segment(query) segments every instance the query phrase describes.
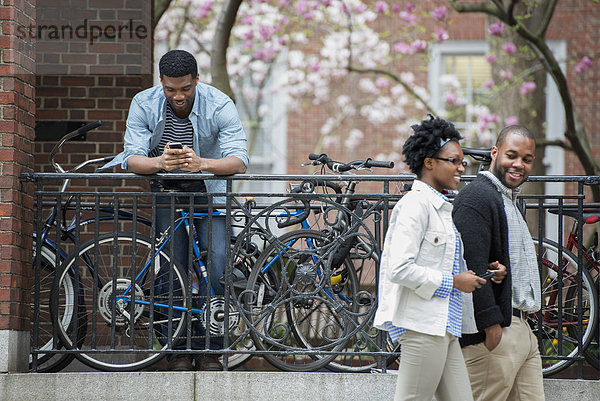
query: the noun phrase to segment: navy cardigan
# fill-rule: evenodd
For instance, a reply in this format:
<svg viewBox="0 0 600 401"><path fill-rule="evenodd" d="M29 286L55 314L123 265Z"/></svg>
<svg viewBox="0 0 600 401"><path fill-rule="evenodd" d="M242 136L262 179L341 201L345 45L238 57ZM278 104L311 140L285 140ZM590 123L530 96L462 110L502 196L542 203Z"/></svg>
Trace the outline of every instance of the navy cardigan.
<svg viewBox="0 0 600 401"><path fill-rule="evenodd" d="M468 268L478 274L485 272L490 262L498 261L506 266L508 274L501 284L489 283L473 292L473 302L478 333L472 334L463 334L460 340L461 346L473 345L485 341L485 328L498 324L505 327L510 325L512 316L512 306L511 281L508 242L508 225L501 194L495 185L484 175L480 174L460 191L453 202L453 219L456 226L461 235L464 246L464 255Z"/></svg>

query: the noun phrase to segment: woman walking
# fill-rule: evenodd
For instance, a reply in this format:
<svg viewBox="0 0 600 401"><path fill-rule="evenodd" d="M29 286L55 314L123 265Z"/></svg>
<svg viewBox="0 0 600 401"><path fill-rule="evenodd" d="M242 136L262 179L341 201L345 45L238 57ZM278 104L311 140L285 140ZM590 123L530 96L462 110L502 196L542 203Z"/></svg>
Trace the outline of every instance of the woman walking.
<svg viewBox="0 0 600 401"><path fill-rule="evenodd" d="M375 318L375 327L389 331L393 340L401 343L401 356L395 395L395 400L431 400L434 395L438 401L467 401L473 399L468 375L458 340L462 332L476 331L470 293L488 282L465 267L460 236L452 221L452 205L444 194L449 190L455 190L465 169L462 150L458 142L462 137L452 124L441 119L432 117L412 127L415 133L405 141L403 149L406 164L417 177L408 193L400 199L393 209L381 259L379 303ZM503 267L493 263L489 269L498 269L494 281L502 281Z"/></svg>

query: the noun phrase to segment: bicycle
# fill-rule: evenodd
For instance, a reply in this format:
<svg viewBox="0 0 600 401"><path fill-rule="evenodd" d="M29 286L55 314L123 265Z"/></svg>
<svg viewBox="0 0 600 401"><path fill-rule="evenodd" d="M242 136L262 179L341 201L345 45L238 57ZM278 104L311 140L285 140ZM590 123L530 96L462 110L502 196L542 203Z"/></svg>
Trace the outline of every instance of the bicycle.
<svg viewBox="0 0 600 401"><path fill-rule="evenodd" d="M377 333L371 325L376 306L376 269L379 258L378 244L364 220L373 216L380 223L378 203L371 203L354 196L357 181L344 181L341 186L328 177L311 180L307 180L292 188L293 198L278 202L255 216L238 238L252 238L258 236L268 243L254 264L246 289L235 298L256 348L264 352L265 360L280 369L294 371L312 371L324 367L337 371L369 371L376 363L373 352L382 352L376 341ZM334 162L324 154L318 155L310 154L308 164L326 167L335 173L379 167L392 168L393 162L377 162L369 159L345 163ZM274 233L268 222L278 221L277 229L299 224L299 228L281 235ZM316 220L309 224L308 217L312 215ZM325 191L325 196L316 195L317 191ZM315 229L318 221L322 225Z"/></svg>
<svg viewBox="0 0 600 401"><path fill-rule="evenodd" d="M558 319L557 324L552 326L553 332L544 334L546 339L544 346L558 356L570 351L566 356L570 358L578 355L578 340L580 336L584 356L589 364L599 370L598 351L598 307L597 288L600 269L598 249L598 235L596 231L593 244L587 249L581 241L581 248L584 265L581 270L582 278L582 296L580 304L577 274L579 270L576 253L579 245L578 235L579 223L579 211L566 207L561 210L557 208L548 209L551 214L569 216L573 221L565 246L560 245L550 239L542 238L544 265L548 270L546 281L547 286L553 286L557 289L550 295L549 302L558 304L557 298L563 293L562 308L562 319ZM597 224L600 220L600 209L583 209L582 224ZM556 373L570 365L575 359L568 359L554 364L546 370L548 375ZM558 265L563 276L563 282L559 283L557 279L559 270ZM580 323L583 327L583 333L579 332ZM566 351L559 349L560 343ZM578 319L581 312L581 322Z"/></svg>
<svg viewBox="0 0 600 401"><path fill-rule="evenodd" d="M595 258L597 254L597 244L591 249L581 248L587 264L582 270L578 267L577 258L572 252L578 247L578 211L566 209L550 208L549 213L569 216L575 220L567 241L567 245L563 246L547 238L532 237L536 250L542 276L542 309L538 312L529 315L529 322L539 341L542 358L542 369L544 376L549 376L563 370L574 362L580 354L579 343L580 339L584 355L589 362L598 366L597 357L597 339L598 309L595 279L597 280L600 268ZM490 149L463 148L463 152L481 162L478 171L482 170L483 166L491 163ZM584 224L595 223L600 215L595 211L583 211ZM596 337L596 355L592 350L587 351L594 337L594 332ZM590 272L597 273L594 280ZM581 287L581 304L578 298ZM578 328L583 325L583 334ZM581 283L579 279L579 271L581 275Z"/></svg>
<svg viewBox="0 0 600 401"><path fill-rule="evenodd" d="M56 372L65 368L73 359L75 355L64 353L53 353L52 349L59 349L63 346L53 334L50 312L50 296L54 273L68 255L60 241L68 241L74 245L78 240L78 231L92 223L109 221L114 220L115 209L106 206L98 207L98 211L106 214L97 218L78 220L75 216L68 222L67 213L74 210L71 206L75 197L70 195L63 204L62 197L70 183L70 179L64 179L58 191L58 197L47 218L38 228L33 235L33 262L35 283L32 287L32 296L31 311L34 322L31 339L31 350L29 365L29 369L39 372ZM83 162L67 171L55 160L55 156L66 142L101 126L102 121L96 121L71 132L64 136L54 147L50 153L49 161L56 173L77 172L91 165L105 163L113 157L98 158ZM77 313L73 312L65 316L59 324L67 331L71 330L77 319L85 319L82 312ZM72 276L67 276L63 283L66 293L76 294L73 290ZM124 220L131 220L133 215L124 211L117 211L119 217ZM96 210L95 206L79 207L78 217L85 210ZM56 227L56 241L51 239L51 230ZM150 222L140 217L138 221L149 225ZM38 204L38 210L41 211L42 204Z"/></svg>
<svg viewBox="0 0 600 401"><path fill-rule="evenodd" d="M138 233L135 229L131 232L115 232L98 235L81 245L66 258L55 277L52 290L51 315L62 344L73 353L78 360L95 369L109 371L130 371L150 366L168 353L190 352L172 349L176 343L187 341L186 349L191 350L192 325L201 324L210 334L205 337L223 336L226 332L232 335L232 346L250 347L244 338L238 337L234 331L237 327L238 313L211 289L210 296L202 308L193 306L201 303L200 296L195 293L194 284L208 281L209 277L205 263L206 254L199 248L197 235L192 220L212 216L225 216L221 211L193 212L195 206L190 199L189 211L175 208L174 202L169 205L175 218L172 226L161 233L158 239ZM180 229L187 230L192 244L193 254L189 272L183 270L179 261L171 255L171 236ZM247 252L235 259L235 268L246 273L252 266L255 254ZM69 330L57 322L71 318L74 310L83 310L85 318L80 320L80 324ZM231 366L236 367L245 362L251 353L242 353L231 358ZM167 286L168 291L159 291L159 285ZM72 289L64 284L74 281ZM134 196L134 210L137 204Z"/></svg>

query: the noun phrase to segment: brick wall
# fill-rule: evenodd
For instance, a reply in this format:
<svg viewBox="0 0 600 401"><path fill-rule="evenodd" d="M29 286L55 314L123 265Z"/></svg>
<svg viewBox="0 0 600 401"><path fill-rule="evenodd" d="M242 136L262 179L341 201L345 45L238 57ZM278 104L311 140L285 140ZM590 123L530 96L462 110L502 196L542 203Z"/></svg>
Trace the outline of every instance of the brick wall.
<svg viewBox="0 0 600 401"><path fill-rule="evenodd" d="M36 119L40 121L82 121L87 123L97 120L103 120L102 127L88 133L85 142L71 142L56 159L67 168L89 158L115 154L122 150L123 134L130 101L137 92L152 85L152 37L151 26L152 2L143 0L92 0L85 2L74 0L38 0L38 16L35 29L38 40L37 56L36 99L37 108ZM52 171L48 161L48 153L56 141L36 141L35 171Z"/></svg>
<svg viewBox="0 0 600 401"><path fill-rule="evenodd" d="M32 200L28 186L20 182L21 173L31 171L33 162L34 114L35 116L34 42L28 39L20 40L16 35L15 28L17 24L28 24L34 21L35 0L5 0L0 5L0 21L1 25L0 40L0 330L10 330L23 331L28 329L27 279L31 264Z"/></svg>
<svg viewBox="0 0 600 401"><path fill-rule="evenodd" d="M85 142L75 142L66 146L57 159L67 168L90 157L117 154L122 148L122 139L129 102L135 93L152 85L152 31L151 26L152 2L143 0L3 0L0 4L0 281L0 330L28 331L29 297L28 278L31 274L31 258L33 222L33 185L19 181L21 173L31 171L51 172L47 156L55 141L35 141L35 124L41 121L74 121L89 122L101 119L105 124L95 132L88 134Z"/></svg>

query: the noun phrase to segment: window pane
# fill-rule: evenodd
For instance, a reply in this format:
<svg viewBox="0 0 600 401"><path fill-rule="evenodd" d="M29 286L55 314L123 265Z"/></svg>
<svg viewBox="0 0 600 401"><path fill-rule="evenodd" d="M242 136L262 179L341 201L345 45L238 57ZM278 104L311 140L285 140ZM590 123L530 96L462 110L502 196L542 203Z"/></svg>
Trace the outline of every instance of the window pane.
<svg viewBox="0 0 600 401"><path fill-rule="evenodd" d="M473 123L476 118L467 112L467 105L482 104L486 104L490 91L485 86L487 82L491 77L491 65L485 60L483 52L478 55L474 54L466 55L443 55L443 74L455 77L459 88L445 88L446 91L454 91L457 96L456 100L448 103L447 96L445 108L448 114L448 117L453 119L459 125L464 125L460 123Z"/></svg>

